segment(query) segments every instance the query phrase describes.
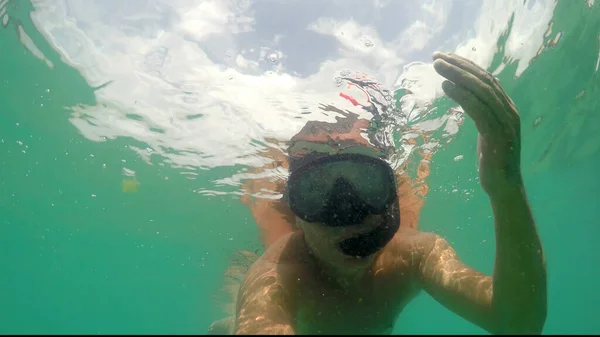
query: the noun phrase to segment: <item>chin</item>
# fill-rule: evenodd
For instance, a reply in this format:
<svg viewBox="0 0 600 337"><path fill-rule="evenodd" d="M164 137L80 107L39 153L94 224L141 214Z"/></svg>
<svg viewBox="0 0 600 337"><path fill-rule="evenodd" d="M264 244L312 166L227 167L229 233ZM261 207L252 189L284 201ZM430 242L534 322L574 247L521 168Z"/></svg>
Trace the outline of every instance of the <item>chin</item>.
<svg viewBox="0 0 600 337"><path fill-rule="evenodd" d="M373 253L373 254L365 256L352 256L343 254L343 264L351 266L361 266L370 264L376 256L377 252Z"/></svg>

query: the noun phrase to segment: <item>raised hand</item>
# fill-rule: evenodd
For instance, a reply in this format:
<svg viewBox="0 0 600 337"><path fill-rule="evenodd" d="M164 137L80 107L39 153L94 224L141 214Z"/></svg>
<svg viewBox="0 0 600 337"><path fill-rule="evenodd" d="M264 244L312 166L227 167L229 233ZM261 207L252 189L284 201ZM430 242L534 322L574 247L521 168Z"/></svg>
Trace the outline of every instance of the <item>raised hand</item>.
<svg viewBox="0 0 600 337"><path fill-rule="evenodd" d="M443 90L452 100L461 105L465 112L473 119L479 132L478 143L479 172L481 185L489 195L502 194L521 187L522 183L520 164L521 139L520 134L520 120L518 112L513 102L504 91L495 77L471 61L456 54L436 52L433 56L434 61L433 66L439 74L447 79L442 85Z"/></svg>

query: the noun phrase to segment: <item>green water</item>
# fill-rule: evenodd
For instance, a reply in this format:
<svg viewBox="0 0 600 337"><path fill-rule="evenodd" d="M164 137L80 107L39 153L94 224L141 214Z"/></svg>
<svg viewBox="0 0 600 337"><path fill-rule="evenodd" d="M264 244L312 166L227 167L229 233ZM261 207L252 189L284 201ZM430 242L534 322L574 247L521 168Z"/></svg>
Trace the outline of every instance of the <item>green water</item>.
<svg viewBox="0 0 600 337"><path fill-rule="evenodd" d="M233 249L253 250L260 247L254 220L235 194L209 198L193 191L214 188L214 180L233 175L240 167L221 167L199 171L192 182L181 171L168 165L150 165L128 146L141 146L137 140L124 137L95 142L83 137L70 121L73 106L97 104L94 91L79 72L66 63L37 30L28 15L34 9L28 1L12 1L8 6L12 20L0 32L0 248L0 334L120 333L185 334L204 333L212 321L224 317L212 301ZM600 73L596 70L600 46L600 3L588 7L584 1L558 1L553 17L553 30L563 32L558 45L546 50L515 80L515 65L509 65L497 76L521 112L523 127L523 170L527 188L547 256L549 291L549 311L544 333L600 333L598 279L600 275L600 253L597 249L600 232L598 225L600 145ZM487 273L492 273L494 251L491 212L486 197L473 178L477 176L475 161L475 126L468 120L452 142L435 154L429 183L431 190L422 214L421 228L445 235L465 262ZM447 311L425 294L409 305L396 324L395 333L481 333L482 331ZM17 28L19 23L54 67L36 58L20 41ZM133 170L140 184L137 193L122 193L123 167ZM469 197L451 190L472 191ZM461 161L452 160L458 155L465 155Z"/></svg>

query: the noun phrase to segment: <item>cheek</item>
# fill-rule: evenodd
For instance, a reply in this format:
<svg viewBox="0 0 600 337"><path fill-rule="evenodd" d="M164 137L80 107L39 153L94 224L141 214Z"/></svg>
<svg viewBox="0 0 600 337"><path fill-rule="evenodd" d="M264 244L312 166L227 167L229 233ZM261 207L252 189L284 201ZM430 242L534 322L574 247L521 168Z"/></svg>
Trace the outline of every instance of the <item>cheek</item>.
<svg viewBox="0 0 600 337"><path fill-rule="evenodd" d="M313 242L318 242L319 246L328 245L334 245L338 244L341 239L340 230L332 229L318 224L302 222L301 227L306 236L310 237Z"/></svg>
<svg viewBox="0 0 600 337"><path fill-rule="evenodd" d="M318 240L322 242L326 242L334 240L336 236L332 231L332 230L326 227L322 226L313 226L313 234Z"/></svg>

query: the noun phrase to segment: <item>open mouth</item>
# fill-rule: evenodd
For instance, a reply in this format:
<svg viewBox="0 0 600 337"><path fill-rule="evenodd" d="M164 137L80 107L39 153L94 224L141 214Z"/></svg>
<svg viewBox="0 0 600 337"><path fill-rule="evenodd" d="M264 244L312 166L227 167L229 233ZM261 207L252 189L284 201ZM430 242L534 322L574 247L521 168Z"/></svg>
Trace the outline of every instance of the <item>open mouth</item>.
<svg viewBox="0 0 600 337"><path fill-rule="evenodd" d="M338 247L344 254L358 259L367 257L375 253L381 249L392 239L398 228L398 226L391 225L388 221L370 231L342 241Z"/></svg>

